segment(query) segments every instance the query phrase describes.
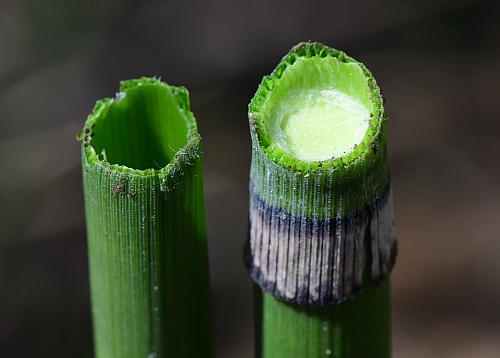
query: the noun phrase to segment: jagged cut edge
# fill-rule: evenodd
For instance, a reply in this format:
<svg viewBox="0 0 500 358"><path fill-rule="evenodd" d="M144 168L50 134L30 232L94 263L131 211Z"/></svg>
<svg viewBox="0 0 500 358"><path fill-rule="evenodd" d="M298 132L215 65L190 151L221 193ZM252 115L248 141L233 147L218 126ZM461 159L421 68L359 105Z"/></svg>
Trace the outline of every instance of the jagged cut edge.
<svg viewBox="0 0 500 358"><path fill-rule="evenodd" d="M365 209L351 214L320 220L316 218L297 217L277 207L268 206L252 189L250 197L250 230L245 252L245 260L250 276L261 288L281 300L298 304L337 304L348 300L361 291L367 269L371 282L377 284L383 281L393 269L397 253L397 243L395 239L391 187L389 181L385 187ZM371 258L371 265L367 268L367 257Z"/></svg>
<svg viewBox="0 0 500 358"><path fill-rule="evenodd" d="M200 155L200 144L201 138L198 132L195 116L190 109L189 92L185 87L169 85L157 78L143 77L142 78L120 81L120 89L115 98L104 98L97 101L92 111L85 122L83 130L77 135L77 139L82 142L82 156L84 167L89 168L95 166L100 166L104 169L126 175L133 175L146 177L151 176L159 177L161 190L169 191L178 183L184 172L184 167L194 165L196 160ZM153 169L153 168L141 170L128 167L124 165L112 164L105 159L99 156L92 145L93 129L96 122L107 108L115 101L119 101L126 93L130 89L148 85L164 87L171 92L178 107L186 116L188 123L188 139L186 145L179 149L169 163L160 169Z"/></svg>
<svg viewBox="0 0 500 358"><path fill-rule="evenodd" d="M377 144L383 124L386 119L382 96L374 77L364 64L358 61L341 51L329 47L323 44L315 42L302 42L292 48L282 59L270 75L264 76L257 90L248 107L248 114L251 134L253 143L261 148L266 155L277 164L299 172L311 172L329 170L339 170L354 165L359 160L367 157ZM298 57L311 58L315 57L322 58L329 56L345 63L355 63L360 67L367 80L371 100L373 108L367 132L362 142L346 155L332 159L321 161L305 161L297 159L282 149L272 149L269 145L270 139L265 129L264 120L260 115L261 108L265 104L273 89L274 81L279 81L288 67L294 64Z"/></svg>
<svg viewBox="0 0 500 358"><path fill-rule="evenodd" d="M341 52L319 43L301 43L293 48L281 61L270 76L265 76L249 106L249 119L252 142L252 159L250 189L250 230L246 248L246 262L250 275L259 286L279 299L300 304L327 304L344 302L357 294L366 280L377 283L389 275L395 263L397 245L394 235L393 211L386 148L386 134L387 116L384 109L382 96L373 76L363 64ZM298 57L336 57L339 61L356 63L360 67L367 79L373 108L369 126L363 142L347 155L326 161L306 162L293 158L285 151L270 151L266 144L268 140L263 121L259 116L260 110L273 88L273 81L279 80L288 66L293 64Z"/></svg>

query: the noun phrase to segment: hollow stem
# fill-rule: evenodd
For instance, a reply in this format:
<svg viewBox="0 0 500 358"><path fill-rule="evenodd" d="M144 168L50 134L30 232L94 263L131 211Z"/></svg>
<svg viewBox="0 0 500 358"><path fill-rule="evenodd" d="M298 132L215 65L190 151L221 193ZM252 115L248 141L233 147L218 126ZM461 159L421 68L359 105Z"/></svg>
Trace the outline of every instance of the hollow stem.
<svg viewBox="0 0 500 358"><path fill-rule="evenodd" d="M302 43L295 47L283 58L271 75L265 76L249 106L249 115L252 143L252 164L250 178L250 232L246 253L248 272L263 292L258 298L257 357L269 358L290 357L388 357L390 353L389 274L393 267L396 253L393 225L392 201L386 149L386 117L380 92L371 73L360 63L345 54L318 43Z"/></svg>
<svg viewBox="0 0 500 358"><path fill-rule="evenodd" d="M87 120L80 138L82 142L82 162L88 242L95 352L96 358L115 358L212 357L212 342L202 180L199 152L199 137L194 116L190 111L188 93L184 88L172 87L156 79L142 78L123 82L116 97L99 101Z"/></svg>

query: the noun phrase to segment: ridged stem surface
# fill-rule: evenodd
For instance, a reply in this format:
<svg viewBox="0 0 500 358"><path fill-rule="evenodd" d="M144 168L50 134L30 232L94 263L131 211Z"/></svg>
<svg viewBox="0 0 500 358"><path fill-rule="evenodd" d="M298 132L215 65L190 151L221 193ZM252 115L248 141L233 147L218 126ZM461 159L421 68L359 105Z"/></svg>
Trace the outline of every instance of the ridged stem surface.
<svg viewBox="0 0 500 358"><path fill-rule="evenodd" d="M199 139L194 118L189 109L188 95L186 89L169 86L155 79L142 79L123 82L117 98L99 101L86 123L81 138L83 144L82 157L89 258L95 352L96 358L117 358L212 357L212 339L202 179L199 152ZM168 133L176 133L177 139L171 141Z"/></svg>
<svg viewBox="0 0 500 358"><path fill-rule="evenodd" d="M386 147L387 117L380 91L372 75L364 65L343 53L318 43L301 43L288 53L269 76L265 76L249 106L249 118L252 143L252 165L250 175L250 230L245 256L250 275L263 292L257 296L257 358L312 358L321 357L354 358L369 357L386 358L390 356L390 312L389 275L394 266L397 246L394 236L392 198ZM359 110L344 110L339 104L346 105L352 101ZM367 113L367 119L349 118L357 113ZM330 96L349 99L342 101Z"/></svg>
<svg viewBox="0 0 500 358"><path fill-rule="evenodd" d="M261 293L256 298L261 300L261 308L258 312L261 323L258 329L257 335L261 341L257 345L258 357L287 358L291 357L360 358L385 358L390 356L391 347L390 334L390 286L387 280L381 287L370 287L350 301L339 305L301 305L286 303L279 300L267 293Z"/></svg>

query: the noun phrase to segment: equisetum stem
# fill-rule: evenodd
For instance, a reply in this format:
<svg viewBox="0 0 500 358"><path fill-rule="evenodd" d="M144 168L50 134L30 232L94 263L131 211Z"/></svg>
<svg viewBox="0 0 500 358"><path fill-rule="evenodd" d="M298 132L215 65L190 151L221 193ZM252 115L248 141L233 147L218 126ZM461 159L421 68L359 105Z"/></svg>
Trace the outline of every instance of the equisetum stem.
<svg viewBox="0 0 500 358"><path fill-rule="evenodd" d="M82 142L82 162L88 242L95 353L97 358L211 357L213 349L209 300L209 288L202 180L199 145L200 141L194 116L190 111L188 93L184 88L170 86L156 79L143 78L122 82L116 98L99 100L89 117L79 138Z"/></svg>
<svg viewBox="0 0 500 358"><path fill-rule="evenodd" d="M259 357L368 357L381 358L390 356L390 289L388 279L379 287L369 287L352 300L336 305L301 305L283 302L277 299L268 293L261 293L261 309L258 313L262 323L257 331L260 341L257 353Z"/></svg>
<svg viewBox="0 0 500 358"><path fill-rule="evenodd" d="M390 313L388 276L395 262L396 246L393 230L393 213L389 170L386 151L386 116L380 91L373 77L364 65L341 52L317 43L300 43L283 58L271 75L265 76L249 106L249 116L252 141L252 164L250 178L250 234L246 249L247 264L250 275L263 292L258 297L257 356L265 358L360 357L390 357Z"/></svg>

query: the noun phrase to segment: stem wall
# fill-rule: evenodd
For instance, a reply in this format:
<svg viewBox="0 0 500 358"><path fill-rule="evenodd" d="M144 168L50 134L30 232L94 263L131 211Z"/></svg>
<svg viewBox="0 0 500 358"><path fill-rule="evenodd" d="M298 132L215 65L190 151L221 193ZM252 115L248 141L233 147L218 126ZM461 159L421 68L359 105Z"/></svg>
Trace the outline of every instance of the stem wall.
<svg viewBox="0 0 500 358"><path fill-rule="evenodd" d="M155 174L141 175L119 171L99 163L89 164L83 154L83 172L88 240L94 334L96 358L119 358L204 357L211 356L212 349L209 302L208 267L206 247L201 168L199 157L175 173L175 184L163 188L164 182Z"/></svg>
<svg viewBox="0 0 500 358"><path fill-rule="evenodd" d="M358 296L348 302L337 305L304 305L290 304L278 300L268 293L262 293L256 298L261 300L261 310L257 312L257 320L261 320L261 332L257 331L257 338L260 342L256 356L262 358L328 357L335 358L385 358L390 357L390 286L387 279L380 287L368 287Z"/></svg>

